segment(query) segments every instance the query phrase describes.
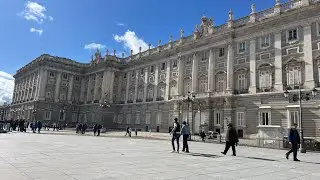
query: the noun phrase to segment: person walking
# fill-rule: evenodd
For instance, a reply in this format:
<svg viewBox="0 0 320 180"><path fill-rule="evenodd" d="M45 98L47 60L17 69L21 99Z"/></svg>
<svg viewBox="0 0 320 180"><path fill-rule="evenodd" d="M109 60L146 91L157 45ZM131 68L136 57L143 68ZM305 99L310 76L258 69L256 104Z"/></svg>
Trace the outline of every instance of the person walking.
<svg viewBox="0 0 320 180"><path fill-rule="evenodd" d="M99 123L97 130L98 130L98 132L97 136L100 136L101 131L102 127L101 123L100 125Z"/></svg>
<svg viewBox="0 0 320 180"><path fill-rule="evenodd" d="M179 153L179 145L180 131L181 127L180 129L180 123L179 125L178 120L176 117L174 120L172 132L171 130L170 135L172 135L172 141L171 139L172 145L173 150L172 153L175 152L175 147L174 143L176 140L177 144L177 153Z"/></svg>
<svg viewBox="0 0 320 180"><path fill-rule="evenodd" d="M188 153L189 153L189 149L188 142L187 143L190 133L190 129L185 120L182 124L181 133L181 134L183 137L183 150L181 151Z"/></svg>
<svg viewBox="0 0 320 180"><path fill-rule="evenodd" d="M82 127L82 134L85 134L86 133L87 125L85 122Z"/></svg>
<svg viewBox="0 0 320 180"><path fill-rule="evenodd" d="M238 135L235 128L234 128L232 123L229 123L228 126L228 130L226 136L226 144L224 152L220 152L225 155L226 155L231 145L233 153L233 156L236 156L236 152L235 145L236 147L239 141L238 139Z"/></svg>
<svg viewBox="0 0 320 180"><path fill-rule="evenodd" d="M205 133L202 129L200 133L200 135L203 143L204 141L205 143L205 139L206 135Z"/></svg>
<svg viewBox="0 0 320 180"><path fill-rule="evenodd" d="M292 152L293 154L293 160L295 161L299 161L301 160L297 159L297 153L299 146L301 142L300 141L300 136L297 130L297 125L298 124L294 123L293 127L290 129L288 137L289 142L291 145L291 149L286 154L286 159L289 159L289 156Z"/></svg>
<svg viewBox="0 0 320 180"><path fill-rule="evenodd" d="M98 125L96 123L93 128L94 134L95 137L98 129Z"/></svg>
<svg viewBox="0 0 320 180"><path fill-rule="evenodd" d="M42 122L40 121L39 120L37 124L38 130L38 132L39 134L42 128Z"/></svg>

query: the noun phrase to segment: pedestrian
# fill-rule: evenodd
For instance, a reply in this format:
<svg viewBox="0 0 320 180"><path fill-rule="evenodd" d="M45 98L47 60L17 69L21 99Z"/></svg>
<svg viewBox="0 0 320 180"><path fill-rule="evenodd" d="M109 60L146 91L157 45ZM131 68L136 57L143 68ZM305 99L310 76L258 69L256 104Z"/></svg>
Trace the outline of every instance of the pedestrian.
<svg viewBox="0 0 320 180"><path fill-rule="evenodd" d="M298 124L294 123L293 127L290 129L288 137L289 142L291 145L291 149L286 154L286 159L289 159L289 156L292 152L293 154L293 160L295 161L299 161L301 160L297 159L297 153L299 146L301 142L300 141L300 136L297 130L297 125Z"/></svg>
<svg viewBox="0 0 320 180"><path fill-rule="evenodd" d="M238 135L235 128L234 128L232 123L230 123L226 126L228 126L228 130L226 136L226 144L224 152L220 152L225 155L226 155L231 145L232 148L233 154L233 156L236 156L236 151L235 146L237 146L239 141L238 139Z"/></svg>
<svg viewBox="0 0 320 180"><path fill-rule="evenodd" d="M96 136L97 130L98 129L98 125L96 123L93 128L94 134L94 136Z"/></svg>
<svg viewBox="0 0 320 180"><path fill-rule="evenodd" d="M137 137L138 132L137 128L135 128L135 134Z"/></svg>
<svg viewBox="0 0 320 180"><path fill-rule="evenodd" d="M37 125L38 129L38 132L39 134L42 128L42 122L40 121L39 120L37 124L39 125Z"/></svg>
<svg viewBox="0 0 320 180"><path fill-rule="evenodd" d="M180 129L180 123L179 125L178 120L176 117L174 120L172 132L171 130L170 135L172 135L172 141L171 139L172 145L173 150L172 153L175 152L175 148L174 141L178 142L177 143L177 153L179 153L179 145L180 131L181 127Z"/></svg>
<svg viewBox="0 0 320 180"><path fill-rule="evenodd" d="M129 131L130 127L129 126L126 128L126 132L125 136L129 135Z"/></svg>
<svg viewBox="0 0 320 180"><path fill-rule="evenodd" d="M185 120L182 124L181 133L181 134L183 138L183 150L181 151L188 153L189 153L189 149L188 142L187 143L190 134L190 130L188 125L187 124Z"/></svg>
<svg viewBox="0 0 320 180"><path fill-rule="evenodd" d="M100 136L101 131L102 127L102 125L100 123L98 126L98 135L96 136Z"/></svg>
<svg viewBox="0 0 320 180"><path fill-rule="evenodd" d="M85 134L86 133L87 125L85 122L82 127L82 134Z"/></svg>
<svg viewBox="0 0 320 180"><path fill-rule="evenodd" d="M200 133L200 135L203 143L204 141L205 143L205 138L206 136L204 131L202 129Z"/></svg>

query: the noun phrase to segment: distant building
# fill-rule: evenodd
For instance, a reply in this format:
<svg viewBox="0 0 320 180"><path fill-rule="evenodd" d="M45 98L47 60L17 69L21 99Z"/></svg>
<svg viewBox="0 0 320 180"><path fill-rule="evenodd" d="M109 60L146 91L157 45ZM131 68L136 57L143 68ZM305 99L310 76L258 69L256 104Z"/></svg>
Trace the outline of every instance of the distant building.
<svg viewBox="0 0 320 180"><path fill-rule="evenodd" d="M19 70L15 75L15 85L12 104L5 118L12 119L42 120L48 123L58 122L73 125L79 122L86 122L90 124L101 122L106 128L123 128L127 126L148 130L167 132L175 117L188 121L193 132L198 132L201 124L204 129L221 132L226 130L228 122L233 122L240 133L246 136L253 136L257 135L267 137L276 136L271 134L275 132L281 135L286 135L289 127L294 123L299 123L299 105L285 98L284 93L287 89L291 94L297 92L300 84L303 94L319 87L320 65L320 0L296 0L281 4L277 1L274 7L257 13L253 4L251 15L238 19L234 19L233 11L229 11L229 21L225 24L216 26L213 20L206 17L201 17L201 23L190 36L184 36L183 29L179 39L162 45L160 40L158 47L127 57L117 57L108 53L103 57L98 50L90 63L81 63L68 59L44 54ZM310 101L303 101L303 122L306 137L320 137L320 111L319 97L311 97ZM194 102L188 105L185 100L189 91ZM110 107L103 108L99 106L110 103Z"/></svg>

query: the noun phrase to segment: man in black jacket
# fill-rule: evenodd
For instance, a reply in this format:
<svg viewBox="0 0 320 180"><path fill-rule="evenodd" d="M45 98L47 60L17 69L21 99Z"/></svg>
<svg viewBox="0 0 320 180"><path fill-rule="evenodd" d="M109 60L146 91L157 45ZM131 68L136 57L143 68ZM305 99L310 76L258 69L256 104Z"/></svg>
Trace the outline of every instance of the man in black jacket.
<svg viewBox="0 0 320 180"><path fill-rule="evenodd" d="M225 155L226 155L231 145L233 153L233 156L236 156L236 152L235 145L236 147L239 141L238 139L238 135L235 128L234 128L232 123L229 123L228 126L228 130L226 136L226 144L224 152L220 152Z"/></svg>
<svg viewBox="0 0 320 180"><path fill-rule="evenodd" d="M174 122L173 126L174 126L171 132L170 131L170 136L172 133L172 145L173 151L171 152L175 152L175 147L174 142L176 139L177 143L177 151L179 154L179 146L180 130L180 124L178 123L178 119L176 118L175 117Z"/></svg>
<svg viewBox="0 0 320 180"><path fill-rule="evenodd" d="M286 158L288 159L290 154L293 152L294 161L301 161L297 159L297 155L298 147L300 144L300 136L297 130L297 124L295 123L291 129L290 129L288 137L289 142L291 145L291 149L286 154Z"/></svg>

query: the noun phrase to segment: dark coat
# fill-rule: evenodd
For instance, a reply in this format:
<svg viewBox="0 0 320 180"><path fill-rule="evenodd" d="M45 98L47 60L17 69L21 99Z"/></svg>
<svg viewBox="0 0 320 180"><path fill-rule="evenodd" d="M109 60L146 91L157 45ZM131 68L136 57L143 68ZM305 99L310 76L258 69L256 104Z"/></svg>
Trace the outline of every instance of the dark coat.
<svg viewBox="0 0 320 180"><path fill-rule="evenodd" d="M294 144L300 144L300 136L297 130L298 129L292 129L291 127L288 137L289 142L293 143Z"/></svg>
<svg viewBox="0 0 320 180"><path fill-rule="evenodd" d="M238 135L235 128L233 127L229 127L227 133L226 137L226 141L233 144L236 143L238 143L239 142L238 137Z"/></svg>

